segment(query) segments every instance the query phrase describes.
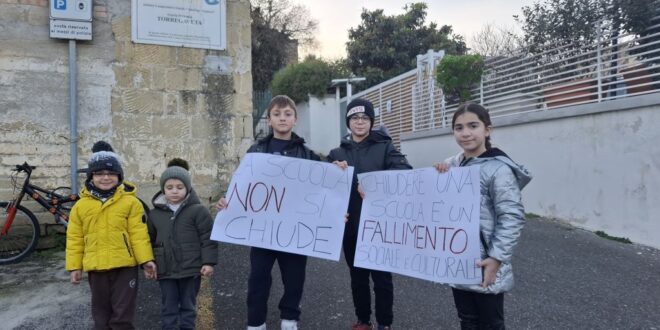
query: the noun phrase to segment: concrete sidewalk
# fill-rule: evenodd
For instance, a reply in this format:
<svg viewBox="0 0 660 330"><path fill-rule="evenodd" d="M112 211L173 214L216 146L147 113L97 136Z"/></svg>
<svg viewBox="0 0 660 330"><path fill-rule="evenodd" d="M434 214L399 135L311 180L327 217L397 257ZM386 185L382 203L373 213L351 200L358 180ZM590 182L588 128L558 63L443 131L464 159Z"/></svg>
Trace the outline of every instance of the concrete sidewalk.
<svg viewBox="0 0 660 330"><path fill-rule="evenodd" d="M513 291L505 296L505 315L508 329L660 329L660 250L632 244L625 244L599 237L590 232L574 228L558 222L540 218L528 221L514 259L516 286ZM0 323L0 329L51 329L55 328L88 329L90 325L88 285L72 287L68 282L66 274L57 273L62 262L41 262L43 269L34 269L40 260L32 258L27 263L0 267L0 320L15 320L14 323ZM299 324L301 329L348 329L355 319L350 292L348 271L344 261L334 262L309 258L302 317ZM203 291L214 300L197 328L245 329L247 277L249 268L248 247L221 244L219 261L214 278ZM411 278L395 275L394 329L458 329L458 322L450 289L446 286ZM159 329L160 294L157 283L142 280L140 284L138 315L136 326L140 329ZM279 314L277 306L282 290L278 270L275 266L269 310L268 329L279 329ZM20 280L20 272L26 273L26 265L30 266L29 281ZM66 301L57 298L69 293L70 300Z"/></svg>

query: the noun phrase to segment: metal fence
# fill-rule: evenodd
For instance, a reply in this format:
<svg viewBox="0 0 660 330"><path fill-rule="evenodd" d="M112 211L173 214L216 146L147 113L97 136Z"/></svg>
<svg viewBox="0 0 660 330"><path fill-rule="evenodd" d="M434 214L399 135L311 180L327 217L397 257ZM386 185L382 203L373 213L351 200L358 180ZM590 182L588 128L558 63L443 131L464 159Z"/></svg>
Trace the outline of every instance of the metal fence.
<svg viewBox="0 0 660 330"><path fill-rule="evenodd" d="M513 116L529 112L546 111L561 107L582 104L600 102L643 94L660 92L660 16L657 17L655 25L650 27L643 36L622 35L609 39L598 38L598 42L587 44L574 43L557 48L548 48L533 53L526 49L522 49L512 55L494 57L486 59L486 68L480 84L472 92L474 102L484 105L493 117ZM432 109L427 106L413 107L413 131L449 126L451 117L458 106L458 102L446 100L440 89L430 82L417 91L413 90L413 104L433 104ZM424 90L430 90L426 96Z"/></svg>
<svg viewBox="0 0 660 330"><path fill-rule="evenodd" d="M272 93L269 89L264 91L253 91L253 109L252 113L253 121L253 133L255 139L258 139L264 137L270 133L270 128L267 124L265 116L265 112L272 98Z"/></svg>

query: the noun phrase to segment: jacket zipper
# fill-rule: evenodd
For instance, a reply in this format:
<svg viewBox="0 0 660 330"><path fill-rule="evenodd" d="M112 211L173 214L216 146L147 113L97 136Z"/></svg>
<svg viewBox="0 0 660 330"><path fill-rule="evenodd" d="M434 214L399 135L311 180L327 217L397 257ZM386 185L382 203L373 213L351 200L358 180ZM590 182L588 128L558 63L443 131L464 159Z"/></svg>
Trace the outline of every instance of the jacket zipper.
<svg viewBox="0 0 660 330"><path fill-rule="evenodd" d="M132 252L131 254L130 248L128 244L127 238L126 238L125 234L122 233L122 236L128 252L129 254L129 256L133 257Z"/></svg>
<svg viewBox="0 0 660 330"><path fill-rule="evenodd" d="M483 233L479 227L479 229L480 241L485 254L487 258L489 257L488 252L489 251L488 244ZM466 157L459 163L459 167L463 167L468 166L468 163L476 157ZM483 268L482 270L482 277L483 275Z"/></svg>

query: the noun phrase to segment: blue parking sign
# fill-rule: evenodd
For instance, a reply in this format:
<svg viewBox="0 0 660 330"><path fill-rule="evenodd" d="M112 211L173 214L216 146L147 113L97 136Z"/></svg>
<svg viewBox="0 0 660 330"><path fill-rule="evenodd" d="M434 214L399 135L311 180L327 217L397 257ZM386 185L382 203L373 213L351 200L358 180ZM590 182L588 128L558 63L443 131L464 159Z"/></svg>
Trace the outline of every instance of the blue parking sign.
<svg viewBox="0 0 660 330"><path fill-rule="evenodd" d="M92 16L93 0L49 0L50 16L51 19L81 21L92 21ZM160 1L162 0L155 0ZM194 0L199 1L201 0Z"/></svg>
<svg viewBox="0 0 660 330"><path fill-rule="evenodd" d="M54 9L59 10L66 10L67 4L66 5L66 0L53 0L53 5Z"/></svg>

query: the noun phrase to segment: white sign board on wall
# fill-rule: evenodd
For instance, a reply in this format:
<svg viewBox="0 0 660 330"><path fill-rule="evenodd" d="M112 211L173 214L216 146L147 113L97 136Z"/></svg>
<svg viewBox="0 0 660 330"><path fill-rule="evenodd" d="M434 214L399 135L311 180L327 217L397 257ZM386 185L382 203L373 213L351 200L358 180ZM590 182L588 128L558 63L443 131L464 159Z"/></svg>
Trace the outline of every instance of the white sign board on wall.
<svg viewBox="0 0 660 330"><path fill-rule="evenodd" d="M226 49L226 0L132 0L132 40L137 43L221 50Z"/></svg>

